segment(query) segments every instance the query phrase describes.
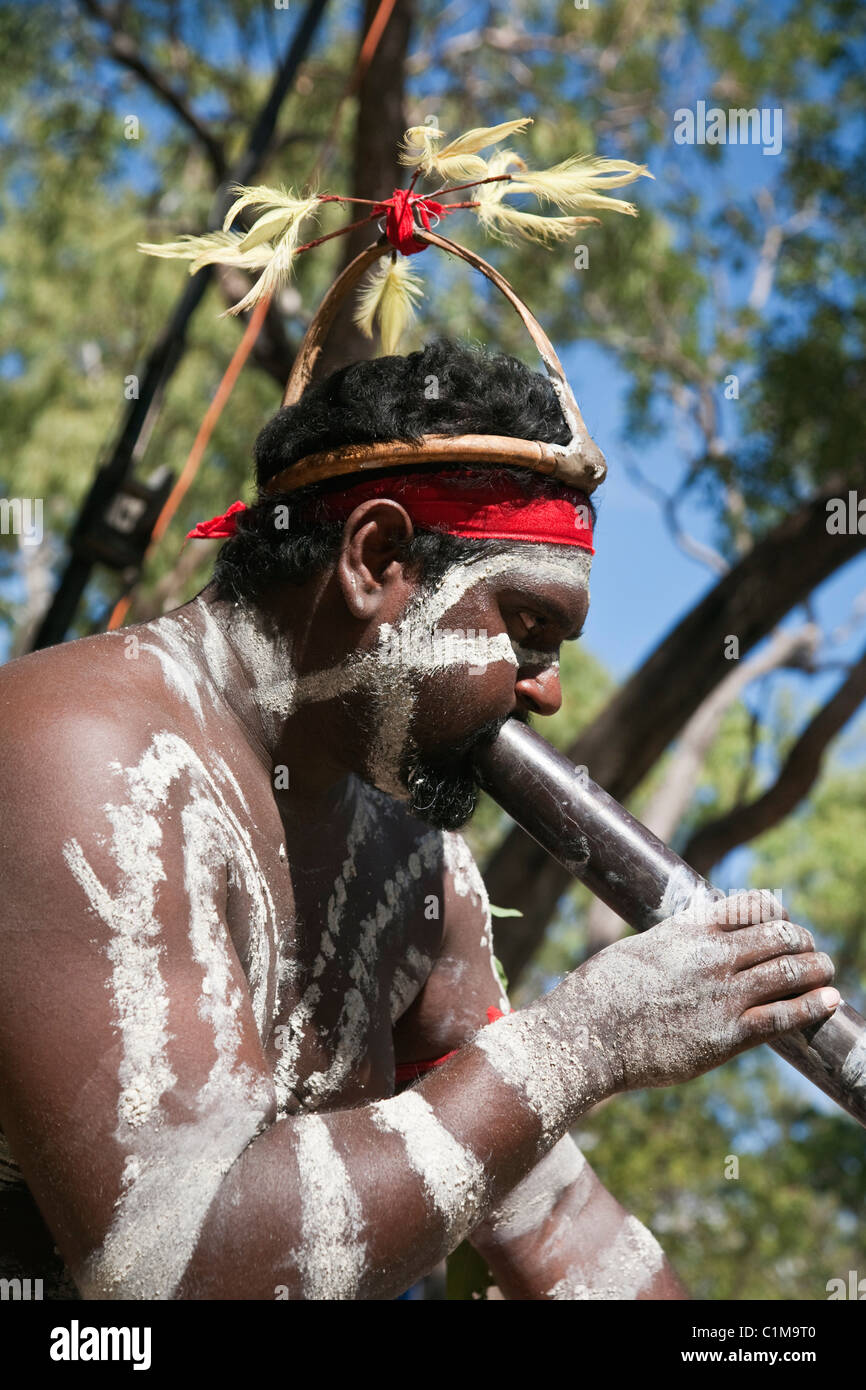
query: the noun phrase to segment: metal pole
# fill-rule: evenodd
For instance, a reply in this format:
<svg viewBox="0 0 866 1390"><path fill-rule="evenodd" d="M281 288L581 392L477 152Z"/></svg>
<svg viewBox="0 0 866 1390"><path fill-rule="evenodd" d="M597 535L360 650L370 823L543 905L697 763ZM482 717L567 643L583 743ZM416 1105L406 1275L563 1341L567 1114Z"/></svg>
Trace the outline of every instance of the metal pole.
<svg viewBox="0 0 866 1390"><path fill-rule="evenodd" d="M569 872L580 880L635 930L643 931L688 908L720 898L720 894L598 785L532 729L517 720L508 721L493 744L476 757L478 772L484 788L508 814ZM805 1031L786 1034L769 1045L852 1116L866 1127L866 1020L844 1002L828 1020Z"/></svg>

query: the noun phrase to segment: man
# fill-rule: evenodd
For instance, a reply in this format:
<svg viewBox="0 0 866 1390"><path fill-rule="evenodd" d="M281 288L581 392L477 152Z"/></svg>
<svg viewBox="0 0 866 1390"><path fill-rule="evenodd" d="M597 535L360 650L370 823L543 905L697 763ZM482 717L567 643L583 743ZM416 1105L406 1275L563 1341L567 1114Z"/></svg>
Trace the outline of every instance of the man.
<svg viewBox="0 0 866 1390"><path fill-rule="evenodd" d="M495 971L485 886L457 827L470 818L477 790L471 754L509 718L551 714L559 707L558 648L581 632L588 604L589 547L510 524L497 538L466 539L450 518L499 506L519 518L567 501L569 490L525 470L471 468L423 478L387 472L267 495L264 485L303 458L340 444L470 433L562 442L568 434L551 385L519 363L447 344L344 369L274 418L256 443L260 503L242 513L210 583L196 599L158 621L29 656L3 671L4 916L0 994L0 1123L7 1143L5 1269L71 1279L85 1298L393 1299L469 1234L509 1299L676 1298L685 1294L652 1236L607 1193L567 1135L590 1105L624 1090L688 1080L775 1033L827 1018L838 1002L829 961L771 898L755 902L752 926L679 917L607 949L530 1007L510 1014ZM585 526L587 505L571 496L575 529ZM394 1072L421 1078L399 1094Z"/></svg>

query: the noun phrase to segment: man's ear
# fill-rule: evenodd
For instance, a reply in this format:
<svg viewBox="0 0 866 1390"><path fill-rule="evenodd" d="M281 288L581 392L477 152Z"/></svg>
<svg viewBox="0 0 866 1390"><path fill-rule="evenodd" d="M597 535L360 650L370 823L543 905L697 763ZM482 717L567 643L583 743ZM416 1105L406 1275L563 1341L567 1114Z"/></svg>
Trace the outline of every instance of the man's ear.
<svg viewBox="0 0 866 1390"><path fill-rule="evenodd" d="M371 499L355 508L345 523L342 546L334 573L351 615L361 620L374 619L385 605L389 606L397 595L393 591L396 584L400 589L399 600L404 602L410 586L405 581L399 561L402 548L414 533L412 521L405 509L398 503L389 499Z"/></svg>

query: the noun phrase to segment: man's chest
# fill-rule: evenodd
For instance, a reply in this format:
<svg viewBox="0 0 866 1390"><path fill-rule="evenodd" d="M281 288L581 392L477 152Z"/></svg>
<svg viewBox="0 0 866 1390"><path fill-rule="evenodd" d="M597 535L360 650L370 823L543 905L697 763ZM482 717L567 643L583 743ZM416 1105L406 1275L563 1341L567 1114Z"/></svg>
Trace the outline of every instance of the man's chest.
<svg viewBox="0 0 866 1390"><path fill-rule="evenodd" d="M264 919L253 907L243 873L228 869L228 919L234 945L249 986L263 1047L273 1072L281 1114L347 1105L393 1095L395 1063L392 1028L422 989L438 953L441 940L444 862L441 832L413 830L386 799L357 783L354 795L329 827L300 837L282 836L279 817L268 818L252 846L266 890Z"/></svg>

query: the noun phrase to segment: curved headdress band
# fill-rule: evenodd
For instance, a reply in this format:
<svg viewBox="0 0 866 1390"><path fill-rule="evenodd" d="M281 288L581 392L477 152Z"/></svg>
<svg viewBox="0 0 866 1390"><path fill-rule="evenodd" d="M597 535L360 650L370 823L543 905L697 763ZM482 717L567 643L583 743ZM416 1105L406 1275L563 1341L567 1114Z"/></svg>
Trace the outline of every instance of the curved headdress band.
<svg viewBox="0 0 866 1390"><path fill-rule="evenodd" d="M471 251L430 230L416 226L413 236L460 258L481 272L505 295L523 321L540 354L572 437L567 446L498 435L425 435L419 443L389 442L350 445L306 456L268 481L263 490L267 494L290 492L317 482L378 469L397 469L428 462L449 466L462 462L491 466L514 464L549 476L588 495L605 479L606 465L602 452L591 439L556 352L538 321L506 280L495 268ZM393 249L385 237L358 255L333 283L310 324L294 364L283 398L283 408L296 403L311 380L321 351L340 304L379 257Z"/></svg>

